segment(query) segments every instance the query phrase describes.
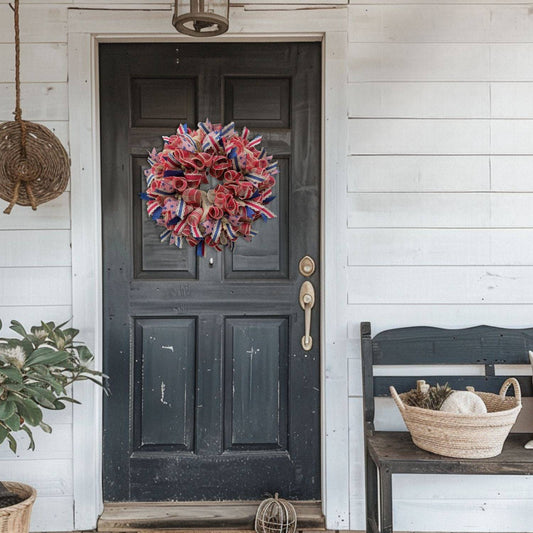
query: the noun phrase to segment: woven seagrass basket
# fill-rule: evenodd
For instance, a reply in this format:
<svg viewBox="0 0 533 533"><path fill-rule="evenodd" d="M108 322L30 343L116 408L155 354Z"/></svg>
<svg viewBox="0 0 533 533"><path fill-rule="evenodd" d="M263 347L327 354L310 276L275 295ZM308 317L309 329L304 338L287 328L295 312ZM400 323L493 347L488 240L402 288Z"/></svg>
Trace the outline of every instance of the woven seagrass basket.
<svg viewBox="0 0 533 533"><path fill-rule="evenodd" d="M470 458L474 459L495 457L501 453L505 440L516 420L522 406L520 385L515 378L509 378L504 383L499 394L486 393L474 391L473 387L467 387L482 399L487 408L488 413L477 415L449 413L405 405L403 401L404 394L398 394L394 387L390 387L391 394L399 409L415 445L422 449L439 455L457 458ZM512 384L514 391L514 397L507 397L506 392Z"/></svg>
<svg viewBox="0 0 533 533"><path fill-rule="evenodd" d="M29 533L31 510L36 497L36 491L31 487L24 484L13 482L3 482L3 485L12 492L25 500L9 507L0 508L0 533Z"/></svg>

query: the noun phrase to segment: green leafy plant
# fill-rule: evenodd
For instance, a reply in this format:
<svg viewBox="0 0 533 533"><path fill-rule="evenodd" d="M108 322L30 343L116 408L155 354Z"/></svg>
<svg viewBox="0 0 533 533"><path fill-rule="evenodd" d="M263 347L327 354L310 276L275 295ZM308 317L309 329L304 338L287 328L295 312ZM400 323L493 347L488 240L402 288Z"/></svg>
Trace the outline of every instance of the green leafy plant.
<svg viewBox="0 0 533 533"><path fill-rule="evenodd" d="M60 410L66 408L66 402L79 403L67 393L67 387L76 381L89 380L107 390L105 384L105 375L90 368L93 355L87 346L74 340L80 331L72 328L63 328L68 322L56 326L53 322L41 322L40 326L31 327L29 334L18 321L12 321L10 328L22 338L0 338L0 444L7 439L11 450L16 453L17 443L13 433L24 431L30 439L29 449L34 450L35 446L31 427L39 427L49 434L53 429L43 421L43 409Z"/></svg>

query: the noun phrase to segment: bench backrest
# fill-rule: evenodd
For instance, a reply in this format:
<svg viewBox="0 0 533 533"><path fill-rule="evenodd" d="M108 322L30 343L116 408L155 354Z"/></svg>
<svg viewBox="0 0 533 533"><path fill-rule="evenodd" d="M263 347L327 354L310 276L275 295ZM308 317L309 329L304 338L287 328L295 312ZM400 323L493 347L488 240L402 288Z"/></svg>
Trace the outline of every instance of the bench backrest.
<svg viewBox="0 0 533 533"><path fill-rule="evenodd" d="M363 376L363 395L365 410L365 422L373 425L374 415L374 397L389 396L389 386L392 385L401 393L416 387L416 379L424 379L431 384L447 382L454 389L463 390L470 385L481 391L497 393L507 377L512 376L512 372L507 372L508 375L495 375L495 365L526 365L530 364L528 351L533 351L533 328L521 329L510 329L485 326L454 330L430 327L414 327L393 329L384 331L372 338L370 322L361 322L361 333ZM374 376L374 365L393 365L397 366L412 365L484 365L484 375L392 376ZM522 390L522 396L533 396L532 376L516 375Z"/></svg>

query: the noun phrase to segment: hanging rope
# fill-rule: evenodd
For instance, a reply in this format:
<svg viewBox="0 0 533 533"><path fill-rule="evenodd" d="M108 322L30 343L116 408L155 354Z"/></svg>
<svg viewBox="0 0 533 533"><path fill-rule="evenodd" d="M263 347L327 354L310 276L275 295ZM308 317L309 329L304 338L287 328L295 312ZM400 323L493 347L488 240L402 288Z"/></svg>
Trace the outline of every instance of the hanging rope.
<svg viewBox="0 0 533 533"><path fill-rule="evenodd" d="M15 54L15 79L16 101L14 116L17 123L20 129L20 148L21 156L20 167L17 173L17 178L10 204L4 211L5 214L9 214L19 198L20 185L24 183L27 195L30 201L32 209L36 211L37 207L30 182L32 179L27 173L27 165L25 164L27 157L26 149L27 135L27 130L26 125L22 119L21 98L20 65L20 0L15 0L14 5Z"/></svg>
<svg viewBox="0 0 533 533"><path fill-rule="evenodd" d="M22 127L22 119L21 100L20 93L21 95L20 84L20 4L19 0L15 0L14 15L15 46L15 76L16 94L15 119Z"/></svg>
<svg viewBox="0 0 533 533"><path fill-rule="evenodd" d="M15 46L15 84L16 98L14 115L15 121L0 124L0 197L10 203L4 211L5 214L10 214L15 204L30 206L36 211L38 205L59 196L66 188L70 174L70 161L64 147L50 130L43 126L22 119L20 65L20 0L14 0L14 7L10 4L14 14Z"/></svg>

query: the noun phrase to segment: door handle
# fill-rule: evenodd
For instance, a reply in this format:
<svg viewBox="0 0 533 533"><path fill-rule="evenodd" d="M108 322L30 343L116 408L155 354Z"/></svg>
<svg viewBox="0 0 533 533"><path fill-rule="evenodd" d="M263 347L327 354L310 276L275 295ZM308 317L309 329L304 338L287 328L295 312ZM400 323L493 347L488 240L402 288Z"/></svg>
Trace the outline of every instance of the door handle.
<svg viewBox="0 0 533 533"><path fill-rule="evenodd" d="M315 304L315 291L311 281L305 281L302 285L300 290L299 301L300 305L304 311L305 325L305 333L301 341L302 346L305 351L311 350L312 346L312 338L310 334L311 326L311 311Z"/></svg>

